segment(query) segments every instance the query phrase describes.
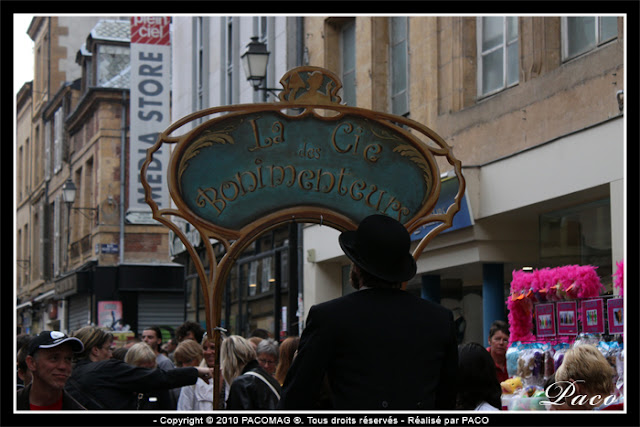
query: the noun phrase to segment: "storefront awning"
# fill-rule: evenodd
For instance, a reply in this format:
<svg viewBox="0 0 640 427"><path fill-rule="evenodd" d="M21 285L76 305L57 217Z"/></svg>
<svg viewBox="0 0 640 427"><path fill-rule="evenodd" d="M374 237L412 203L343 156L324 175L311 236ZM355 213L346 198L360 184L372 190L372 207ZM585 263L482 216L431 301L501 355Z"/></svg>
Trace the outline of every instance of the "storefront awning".
<svg viewBox="0 0 640 427"><path fill-rule="evenodd" d="M55 290L53 289L51 290L46 292L38 296L33 299L33 302L36 302L44 300L55 296Z"/></svg>
<svg viewBox="0 0 640 427"><path fill-rule="evenodd" d="M16 310L19 310L28 307L33 306L32 301L27 301L27 302L20 304L17 307L16 305Z"/></svg>

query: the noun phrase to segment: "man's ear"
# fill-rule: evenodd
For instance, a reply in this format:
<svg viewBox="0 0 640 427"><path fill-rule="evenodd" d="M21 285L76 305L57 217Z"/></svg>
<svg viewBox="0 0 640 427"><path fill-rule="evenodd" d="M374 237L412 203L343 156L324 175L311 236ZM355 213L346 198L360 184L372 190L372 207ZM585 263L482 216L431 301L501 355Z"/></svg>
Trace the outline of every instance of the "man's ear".
<svg viewBox="0 0 640 427"><path fill-rule="evenodd" d="M31 371L35 371L36 369L36 364L34 356L28 355L25 360L26 363L29 370Z"/></svg>
<svg viewBox="0 0 640 427"><path fill-rule="evenodd" d="M98 357L99 348L97 346L93 346L95 347L92 347L90 352L94 357Z"/></svg>

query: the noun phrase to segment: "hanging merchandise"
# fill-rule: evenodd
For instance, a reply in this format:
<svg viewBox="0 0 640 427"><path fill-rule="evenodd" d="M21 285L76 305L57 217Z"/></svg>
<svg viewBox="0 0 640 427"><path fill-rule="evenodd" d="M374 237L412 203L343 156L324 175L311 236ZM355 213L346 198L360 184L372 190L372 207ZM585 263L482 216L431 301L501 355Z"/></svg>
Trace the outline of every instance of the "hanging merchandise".
<svg viewBox="0 0 640 427"><path fill-rule="evenodd" d="M527 271L513 271L510 296L506 302L509 310L510 345L506 353L507 370L510 378L502 383L502 405L504 410L519 411L546 410L548 405L545 387L549 387L564 359L565 353L574 346L590 344L598 348L616 373L613 379L616 389L614 393L616 401L623 401L624 375L624 354L622 346L622 334L624 329L623 302L623 263L619 261L617 271L613 276L615 289L619 291L617 296L600 295L604 288L596 272L597 267L576 265ZM612 341L614 335L618 335L617 341Z"/></svg>
<svg viewBox="0 0 640 427"><path fill-rule="evenodd" d="M619 297L623 298L624 290L624 260L620 260L622 261L616 263L617 270L612 277L614 278L614 288L619 291Z"/></svg>
<svg viewBox="0 0 640 427"><path fill-rule="evenodd" d="M596 267L571 265L552 269L548 268L530 271L512 271L511 294L507 301L509 311L510 335L510 341L533 341L537 339L533 332L534 304L598 297L604 288L596 272ZM538 327L544 334L543 336L555 335L555 331L551 333L551 326L555 329L553 314L548 311L537 316Z"/></svg>

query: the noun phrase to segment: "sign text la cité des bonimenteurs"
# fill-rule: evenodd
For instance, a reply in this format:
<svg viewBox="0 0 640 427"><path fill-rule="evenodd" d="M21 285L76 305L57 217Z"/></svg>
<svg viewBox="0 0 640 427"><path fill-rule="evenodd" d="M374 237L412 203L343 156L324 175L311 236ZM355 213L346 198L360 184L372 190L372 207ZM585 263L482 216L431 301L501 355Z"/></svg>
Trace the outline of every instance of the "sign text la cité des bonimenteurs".
<svg viewBox="0 0 640 427"><path fill-rule="evenodd" d="M274 211L306 205L329 208L357 221L373 213L386 214L404 223L417 213L429 196L433 184L434 166L402 134L374 120L349 114L325 120L309 115L303 118L289 117L274 110L237 115L214 121L193 134L190 141L184 143L174 155L176 179L180 197L191 212L197 216L226 229L236 230Z"/></svg>

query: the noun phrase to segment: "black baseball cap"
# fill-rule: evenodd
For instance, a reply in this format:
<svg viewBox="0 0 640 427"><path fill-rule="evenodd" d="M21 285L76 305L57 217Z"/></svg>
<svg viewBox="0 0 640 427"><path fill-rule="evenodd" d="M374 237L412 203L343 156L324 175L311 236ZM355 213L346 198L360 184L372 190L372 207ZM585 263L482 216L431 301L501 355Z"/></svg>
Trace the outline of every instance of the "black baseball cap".
<svg viewBox="0 0 640 427"><path fill-rule="evenodd" d="M31 340L28 345L28 355L33 355L38 349L45 348L52 348L62 344L68 341L72 346L72 351L75 353L81 353L84 349L84 345L80 339L73 337L69 337L65 334L59 331L42 331Z"/></svg>

